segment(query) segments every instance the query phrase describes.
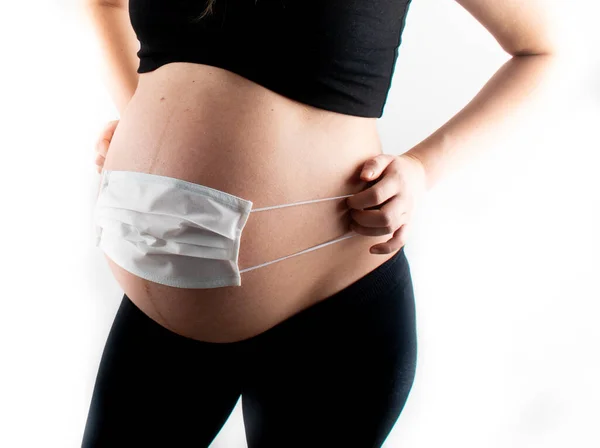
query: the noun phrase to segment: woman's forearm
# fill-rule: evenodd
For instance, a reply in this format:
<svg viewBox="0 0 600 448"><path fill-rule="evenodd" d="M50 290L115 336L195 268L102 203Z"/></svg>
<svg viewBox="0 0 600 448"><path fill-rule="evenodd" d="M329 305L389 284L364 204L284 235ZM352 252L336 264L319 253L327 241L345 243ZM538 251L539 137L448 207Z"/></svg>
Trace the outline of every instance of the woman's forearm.
<svg viewBox="0 0 600 448"><path fill-rule="evenodd" d="M132 97L137 87L138 79L137 69L139 62L137 55L139 48L139 42L132 27L127 8L114 6L109 2L89 0L85 7L85 14L94 28L104 60L103 68L105 81L111 97L121 116Z"/></svg>
<svg viewBox="0 0 600 448"><path fill-rule="evenodd" d="M509 121L521 116L516 112L530 101L558 61L557 57L550 54L535 54L537 55L514 56L504 64L500 68L469 103L435 132L405 153L418 159L424 166L427 178L427 187L431 189L444 174L453 170L455 166L485 150L486 142L502 134L503 128Z"/></svg>

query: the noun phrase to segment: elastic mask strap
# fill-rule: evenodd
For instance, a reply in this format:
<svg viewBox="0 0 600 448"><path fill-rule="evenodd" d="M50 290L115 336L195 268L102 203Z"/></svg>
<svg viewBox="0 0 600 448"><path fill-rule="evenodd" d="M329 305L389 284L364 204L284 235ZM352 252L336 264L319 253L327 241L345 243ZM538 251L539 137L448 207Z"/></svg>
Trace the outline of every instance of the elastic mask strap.
<svg viewBox="0 0 600 448"><path fill-rule="evenodd" d="M241 273L262 267L285 259L306 253L326 246L358 235L360 235L352 231L351 233L335 239L312 247L301 251L297 253L282 257L259 265L244 269L239 271Z"/></svg>
<svg viewBox="0 0 600 448"><path fill-rule="evenodd" d="M355 194L346 195L328 198L312 200L305 201L286 204L266 207L253 209L249 212L254 212L275 209L292 206L313 203L320 202L330 200L345 198L349 197Z"/></svg>
<svg viewBox="0 0 600 448"><path fill-rule="evenodd" d="M241 273L262 267L292 257L306 253L326 246L335 243L359 235L352 231L350 233L336 239L308 248L297 253L282 257L259 265L244 269L239 271ZM273 206L254 209L251 210L251 212L268 210L292 206L313 203L337 199L346 198L354 195L352 194L321 199L298 202L287 204Z"/></svg>

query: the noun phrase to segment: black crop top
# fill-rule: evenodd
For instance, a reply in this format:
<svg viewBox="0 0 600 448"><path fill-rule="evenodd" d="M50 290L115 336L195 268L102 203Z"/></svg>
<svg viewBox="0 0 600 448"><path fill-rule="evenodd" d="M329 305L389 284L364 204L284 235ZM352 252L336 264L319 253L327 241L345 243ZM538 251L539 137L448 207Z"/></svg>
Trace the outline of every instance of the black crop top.
<svg viewBox="0 0 600 448"><path fill-rule="evenodd" d="M381 117L390 87L407 14L411 0L216 0L212 14L196 21L207 5L206 0L129 0L129 13L132 26L140 43L138 73L145 73L171 62L193 62L219 67L240 75L284 96L309 105L341 113L365 117Z"/></svg>

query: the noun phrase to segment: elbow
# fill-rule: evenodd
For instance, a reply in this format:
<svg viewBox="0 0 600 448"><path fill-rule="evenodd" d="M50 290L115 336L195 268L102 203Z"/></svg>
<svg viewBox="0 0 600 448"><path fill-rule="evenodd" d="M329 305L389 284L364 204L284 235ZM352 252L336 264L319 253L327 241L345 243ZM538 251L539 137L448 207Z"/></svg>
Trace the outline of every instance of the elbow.
<svg viewBox="0 0 600 448"><path fill-rule="evenodd" d="M534 48L536 49L528 48L522 48L522 49L507 51L512 56L541 56L539 55L548 56L555 56L559 53L553 46L548 48Z"/></svg>
<svg viewBox="0 0 600 448"><path fill-rule="evenodd" d="M563 28L555 28L551 31L535 35L527 34L518 35L507 41L500 43L503 49L512 56L560 56L566 53L568 49L572 46L572 41L567 33L565 33Z"/></svg>
<svg viewBox="0 0 600 448"><path fill-rule="evenodd" d="M531 56L559 57L565 55L567 46L559 43L552 43L554 44L540 45L526 45L508 48L504 47L503 49L509 54L514 57Z"/></svg>

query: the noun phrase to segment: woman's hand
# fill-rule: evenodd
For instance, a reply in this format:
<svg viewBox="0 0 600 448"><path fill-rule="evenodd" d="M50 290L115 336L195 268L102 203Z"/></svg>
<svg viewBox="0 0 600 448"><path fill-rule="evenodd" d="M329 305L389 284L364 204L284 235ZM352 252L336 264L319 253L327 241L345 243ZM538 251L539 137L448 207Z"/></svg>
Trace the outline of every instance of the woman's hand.
<svg viewBox="0 0 600 448"><path fill-rule="evenodd" d="M366 161L361 172L361 179L369 182L377 180L375 184L367 189L347 198L346 203L352 209L350 213L353 220L349 227L356 233L368 236L379 236L393 233L393 237L386 242L374 245L370 249L371 253L387 254L400 249L405 245L410 224L413 213L419 200L427 191L426 173L424 167L418 158L405 153L399 156L380 154ZM369 176L368 171L374 172Z"/></svg>
<svg viewBox="0 0 600 448"><path fill-rule="evenodd" d="M120 120L113 120L108 123L103 130L98 141L95 146L96 156L95 164L96 164L98 173L100 173L103 167L108 150L115 130Z"/></svg>

